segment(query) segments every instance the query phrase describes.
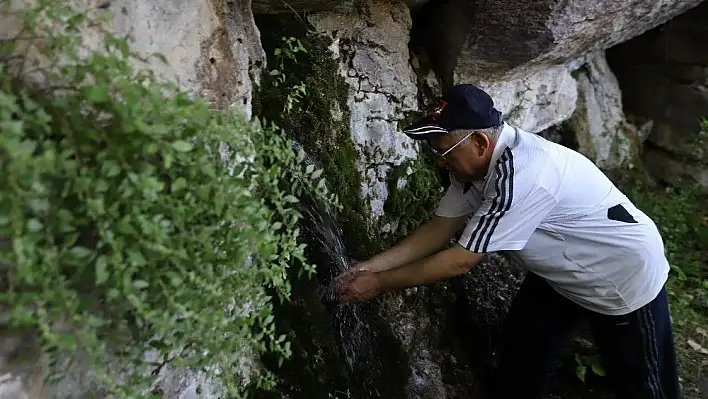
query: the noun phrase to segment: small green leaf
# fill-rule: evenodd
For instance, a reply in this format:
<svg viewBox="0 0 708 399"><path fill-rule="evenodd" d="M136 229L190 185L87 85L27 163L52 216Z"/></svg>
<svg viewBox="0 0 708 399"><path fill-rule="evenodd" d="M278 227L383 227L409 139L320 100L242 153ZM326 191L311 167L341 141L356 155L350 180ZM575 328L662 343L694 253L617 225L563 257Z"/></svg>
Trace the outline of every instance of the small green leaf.
<svg viewBox="0 0 708 399"><path fill-rule="evenodd" d="M300 201L295 197L296 196L291 195L287 195L282 199L285 201L289 203L296 203Z"/></svg>
<svg viewBox="0 0 708 399"><path fill-rule="evenodd" d="M134 280L133 283L134 288L138 290L141 290L147 288L149 285L147 281L141 280Z"/></svg>
<svg viewBox="0 0 708 399"><path fill-rule="evenodd" d="M43 229L43 225L39 220L32 218L33 219L29 219L27 223L27 227L30 232L37 232Z"/></svg>
<svg viewBox="0 0 708 399"><path fill-rule="evenodd" d="M144 256L140 250L136 249L128 249L128 257L132 265L137 266L144 266L147 262Z"/></svg>
<svg viewBox="0 0 708 399"><path fill-rule="evenodd" d="M82 259L87 258L93 254L93 251L85 247L81 246L75 246L69 250L69 253L73 256L77 258Z"/></svg>
<svg viewBox="0 0 708 399"><path fill-rule="evenodd" d="M121 168L120 168L119 164L114 161L110 160L108 160L103 162L101 166L105 172L107 177L113 177L117 176L120 172Z"/></svg>
<svg viewBox="0 0 708 399"><path fill-rule="evenodd" d="M600 362L594 362L591 367L594 373L599 376L605 376L605 371L603 367L598 363Z"/></svg>
<svg viewBox="0 0 708 399"><path fill-rule="evenodd" d="M179 140L172 143L172 147L176 150L180 152L188 152L192 150L193 149L193 145L187 141Z"/></svg>
<svg viewBox="0 0 708 399"><path fill-rule="evenodd" d="M580 381L585 382L585 379L587 368L586 366L579 364L576 367L576 375Z"/></svg>
<svg viewBox="0 0 708 399"><path fill-rule="evenodd" d="M187 182L185 178L181 177L179 177L173 182L172 187L172 193L177 192L187 187Z"/></svg>
<svg viewBox="0 0 708 399"><path fill-rule="evenodd" d="M97 259L95 267L96 281L96 285L102 285L107 282L110 276L109 272L107 268L107 261L105 257L106 256L102 256Z"/></svg>
<svg viewBox="0 0 708 399"><path fill-rule="evenodd" d="M107 84L101 84L97 85L89 86L84 89L84 94L87 99L92 102L99 103L104 103L108 101L109 97L109 88Z"/></svg>

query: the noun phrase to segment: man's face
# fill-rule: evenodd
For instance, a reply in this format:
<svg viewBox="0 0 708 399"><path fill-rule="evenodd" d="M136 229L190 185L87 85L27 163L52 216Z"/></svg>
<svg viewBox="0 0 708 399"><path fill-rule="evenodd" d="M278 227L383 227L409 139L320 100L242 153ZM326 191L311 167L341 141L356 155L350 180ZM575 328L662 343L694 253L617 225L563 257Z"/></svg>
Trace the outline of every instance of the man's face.
<svg viewBox="0 0 708 399"><path fill-rule="evenodd" d="M429 140L430 146L439 154L447 153L443 156L438 155L438 160L440 165L450 170L457 180L462 183L481 180L485 179L493 150L493 146L488 137L484 134L475 132L469 136L466 143L460 143L465 136L459 137L455 135L448 135L435 137Z"/></svg>

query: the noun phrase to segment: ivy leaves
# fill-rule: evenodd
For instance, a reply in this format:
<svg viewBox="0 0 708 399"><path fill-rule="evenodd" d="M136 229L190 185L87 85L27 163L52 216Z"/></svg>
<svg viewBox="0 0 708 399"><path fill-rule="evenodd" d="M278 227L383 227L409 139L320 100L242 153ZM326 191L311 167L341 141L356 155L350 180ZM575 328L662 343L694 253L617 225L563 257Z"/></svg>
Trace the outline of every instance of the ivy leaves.
<svg viewBox="0 0 708 399"><path fill-rule="evenodd" d="M126 396L143 397L153 378L143 356L150 348L193 370L209 369L237 397L242 387L238 358L267 351L286 358L291 350L284 337L276 336L269 288L287 300L290 290L286 270L294 265L311 271L299 239L299 196L307 189L325 204L337 205L337 198L328 192L320 171L303 163L305 156L274 126L261 127L246 120L237 109L215 112L202 99L192 99L173 85L158 82L150 72L134 69L135 56L124 39L105 34L103 49L88 52L75 31L91 21L87 14L74 12L63 2L38 1L36 7L23 10L27 31L46 36L38 50L50 63L25 58L43 78L41 87L18 83L25 77L0 68L0 285L7 288L0 302L11 309L1 320L16 328L33 328L41 334L46 348L58 359L74 356L78 347L88 352L89 364L110 391ZM122 357L123 364L136 364L148 370L121 385L103 368L107 354ZM256 381L266 385L274 383L267 371ZM2 55L17 49L12 43L3 43Z"/></svg>

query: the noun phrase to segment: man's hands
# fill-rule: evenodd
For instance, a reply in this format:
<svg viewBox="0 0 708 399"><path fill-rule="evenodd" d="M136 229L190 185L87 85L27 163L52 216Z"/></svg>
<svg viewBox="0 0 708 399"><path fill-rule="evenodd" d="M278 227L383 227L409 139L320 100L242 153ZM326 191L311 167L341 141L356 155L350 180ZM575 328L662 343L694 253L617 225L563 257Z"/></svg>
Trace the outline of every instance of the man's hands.
<svg viewBox="0 0 708 399"><path fill-rule="evenodd" d="M333 284L337 286L338 299L341 303L352 301L366 301L378 296L381 292L381 288L377 273L366 270L364 266L360 268L358 264L356 267L342 274L334 279Z"/></svg>
<svg viewBox="0 0 708 399"><path fill-rule="evenodd" d="M430 284L446 278L457 276L465 273L486 255L482 253L474 253L458 245L421 260L413 262L403 266L386 269L382 271L367 270L366 265L358 264L334 279L332 283L336 298L339 302L358 301L367 301L385 292L403 288Z"/></svg>

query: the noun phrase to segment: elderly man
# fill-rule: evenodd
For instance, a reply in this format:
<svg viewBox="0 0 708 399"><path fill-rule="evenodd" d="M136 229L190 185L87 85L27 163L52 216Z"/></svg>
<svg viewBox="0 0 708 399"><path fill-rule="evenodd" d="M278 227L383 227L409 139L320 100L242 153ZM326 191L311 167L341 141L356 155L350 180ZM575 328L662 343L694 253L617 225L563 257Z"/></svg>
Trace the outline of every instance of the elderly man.
<svg viewBox="0 0 708 399"><path fill-rule="evenodd" d="M426 141L450 173L451 184L440 201L433 218L395 246L361 263L335 280L341 301L365 301L387 291L428 284L465 273L489 252L508 251L522 261L529 273L514 300L504 326L504 341L493 396L500 399L541 398L545 393L554 362L579 321L583 318L589 322L606 371L621 399L678 398L680 394L670 314L665 286L669 270L662 239L653 221L633 204L595 165L581 154L505 123L488 94L473 85L465 84L451 88L433 113L403 130L410 138ZM462 237L449 248L451 238L464 226Z"/></svg>

